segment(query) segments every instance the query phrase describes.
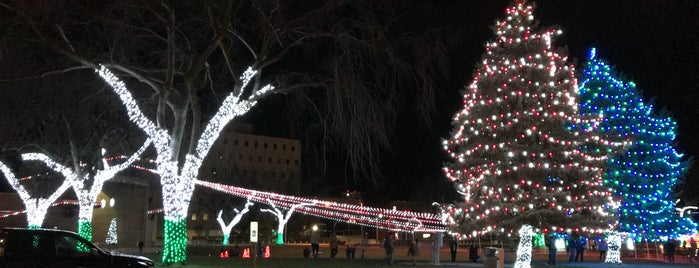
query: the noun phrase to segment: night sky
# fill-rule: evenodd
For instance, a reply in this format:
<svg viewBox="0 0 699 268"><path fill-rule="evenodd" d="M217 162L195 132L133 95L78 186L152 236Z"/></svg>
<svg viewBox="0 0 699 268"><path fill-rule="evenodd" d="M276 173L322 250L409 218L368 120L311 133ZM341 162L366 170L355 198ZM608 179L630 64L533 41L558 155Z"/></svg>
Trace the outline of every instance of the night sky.
<svg viewBox="0 0 699 268"><path fill-rule="evenodd" d="M569 57L580 71L590 47L597 47L598 55L622 72L625 80L635 82L638 89L642 90L645 101L654 103L656 111L667 109L678 123L677 140L677 149L687 156L699 156L699 119L699 49L699 1L693 0L660 1L656 0L622 1L595 0L583 1L548 1L536 1L535 17L544 27L558 25L563 31L563 35L553 41L554 47L568 47ZM393 141L393 152L382 156L383 174L386 180L385 189L374 193L385 194L393 199L407 200L432 198L440 202L451 202L452 194L435 195L428 192L451 192L441 170L443 162L447 160L441 146L442 139L448 136L451 129L451 118L461 107L462 98L459 93L472 79L473 71L483 52L483 44L493 39L495 35L490 28L496 20L504 17L507 1L453 1L436 1L440 20L430 22L434 27L447 28L453 35L454 42L450 56L450 78L442 83L442 90L438 93L437 110L431 126L418 123L411 111L406 111L399 121L396 131L398 135ZM279 115L260 114L247 119L259 128L259 134L279 135L270 124L278 120ZM699 164L695 164L687 175L686 180L699 180ZM361 185L342 185L342 188L364 191ZM342 179L330 180L330 184L343 184ZM263 102L255 109L266 109ZM426 196L415 198L422 190ZM336 170L335 175L343 173Z"/></svg>

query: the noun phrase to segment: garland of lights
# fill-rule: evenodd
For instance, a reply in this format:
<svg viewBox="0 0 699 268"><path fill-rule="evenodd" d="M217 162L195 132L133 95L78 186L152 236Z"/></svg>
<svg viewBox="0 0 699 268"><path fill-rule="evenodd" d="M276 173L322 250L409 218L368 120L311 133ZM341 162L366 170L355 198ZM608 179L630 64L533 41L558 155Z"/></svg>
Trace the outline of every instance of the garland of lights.
<svg viewBox="0 0 699 268"><path fill-rule="evenodd" d="M407 211L368 207L331 201L290 196L274 193L252 190L233 186L198 180L196 180L196 184L221 192L227 193L239 197L248 198L253 201L263 203L270 203L279 208L290 209L295 205L306 204L303 206L296 206L296 211L303 214L355 224L395 231L414 232L442 232L446 231L446 227L441 222L439 217L430 213L426 213Z"/></svg>
<svg viewBox="0 0 699 268"><path fill-rule="evenodd" d="M671 118L658 117L653 111L653 106L645 104L634 83L620 80L607 62L597 57L596 49L591 48L580 87L581 95L580 112L584 115L603 115L605 120L598 125L598 130L606 139L624 144L624 151L618 152L608 159L606 171L603 175L603 183L610 186L622 200L617 212L619 219L619 231L635 233L637 239L645 238L655 242L664 237L676 237L682 234L691 233L698 226L689 218L684 218L674 213L676 203L672 202L670 189L674 188L679 178L686 172L687 162L681 161L682 155L673 148L676 124Z"/></svg>
<svg viewBox="0 0 699 268"><path fill-rule="evenodd" d="M284 244L284 228L288 221L291 217L294 211L302 207L312 205L315 203L300 203L292 205L288 210L284 213L276 206L274 202L267 198L267 202L273 209L262 209L259 211L271 213L276 216L278 221L277 236L277 244Z"/></svg>
<svg viewBox="0 0 699 268"><path fill-rule="evenodd" d="M580 149L590 145L602 147L618 145L592 132L603 118L599 116L579 116L577 104L578 91L574 66L568 63L567 55L552 46L553 37L563 32L556 29L537 30L533 14L533 6L525 1L517 1L506 9L507 18L495 24L496 40L486 44L485 53L471 83L463 95L464 108L453 117L454 129L449 139L443 141L444 150L452 160L444 166L444 173L463 197L463 203L441 205L441 221L449 226L453 235L472 237L494 232L515 236L515 228L533 217L545 219L539 226L544 232L580 229L593 233L601 233L614 224L609 204L614 203L610 190L602 181L603 167L608 158L606 154L588 152Z"/></svg>
<svg viewBox="0 0 699 268"><path fill-rule="evenodd" d="M235 208L234 211L235 215L233 219L227 225L224 221L222 217L223 210L220 210L218 214L217 221L219 224L223 233L223 238L222 245L229 245L229 238L233 227L238 224L244 215L249 212L249 208L254 204L248 199L245 204L242 210Z"/></svg>
<svg viewBox="0 0 699 268"><path fill-rule="evenodd" d="M79 204L79 211L78 232L80 236L90 241L92 240L92 219L95 201L97 196L102 189L105 182L111 179L119 172L127 168L136 161L150 144L150 140L146 140L141 148L124 162L115 166L110 166L105 156L105 149L102 150L104 170L98 170L90 180L90 172L85 172L81 170L72 170L66 166L59 164L46 155L41 153L32 153L22 154L23 161L39 161L45 164L49 168L64 175L66 181L70 182L71 186L74 190L78 198ZM91 180L93 184L87 186Z"/></svg>
<svg viewBox="0 0 699 268"><path fill-rule="evenodd" d="M128 113L130 120L143 130L152 141L156 150L157 172L160 176L165 218L164 247L162 259L164 264L180 263L186 261L186 216L194 186L194 181L197 176L203 160L227 123L237 117L245 114L256 104L256 100L265 96L273 91L274 87L267 85L259 89L255 89L246 99L242 99L243 90L257 73L253 68L248 68L241 77L242 84L240 92L233 92L227 96L221 106L205 127L203 132L197 142L195 154L186 154L181 170L178 160L181 158L170 150L173 140L166 129L158 128L155 123L145 116L123 82L115 75L105 67L101 65L97 71L100 76L119 96Z"/></svg>
<svg viewBox="0 0 699 268"><path fill-rule="evenodd" d="M70 180L64 180L62 184L47 198L37 197L33 199L16 178L14 173L4 163L0 162L0 169L12 187L18 194L25 206L26 210L28 224L28 228L39 228L41 227L48 209L52 204L56 200L70 187Z"/></svg>
<svg viewBox="0 0 699 268"><path fill-rule="evenodd" d="M519 233L520 241L517 250L517 257L516 261L514 265L515 268L531 268L532 252L532 241L533 231L531 225L525 224L520 228Z"/></svg>

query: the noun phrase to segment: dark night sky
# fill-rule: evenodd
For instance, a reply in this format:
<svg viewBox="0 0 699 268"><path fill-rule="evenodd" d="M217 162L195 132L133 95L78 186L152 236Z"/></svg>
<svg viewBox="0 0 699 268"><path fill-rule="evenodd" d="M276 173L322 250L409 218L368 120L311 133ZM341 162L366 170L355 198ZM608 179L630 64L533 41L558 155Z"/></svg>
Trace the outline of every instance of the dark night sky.
<svg viewBox="0 0 699 268"><path fill-rule="evenodd" d="M564 34L554 41L554 46L568 48L569 56L580 70L590 47L597 47L598 55L621 71L625 80L634 82L641 91L646 102L654 101L656 110L667 108L678 123L677 148L687 156L699 156L699 143L696 139L699 129L699 107L699 50L699 2L691 0L684 1L614 1L595 0L591 1L536 1L535 17L543 27L558 25ZM488 3L474 3L475 1L438 2L443 16L442 27L449 27L460 40L451 53L451 77L440 93L433 127L428 128L416 123L410 113L406 113L396 131L402 134L394 142L394 153L383 157L384 174L391 185L391 195L397 199L411 199L411 189L421 189L444 186L421 177L446 180L440 171L446 154L442 151L441 140L449 134L452 115L460 109L461 98L459 91L472 80L472 73L484 50L482 44L495 38L490 28L496 19L502 19L507 1L482 1ZM699 180L699 165L694 165L687 176L687 180Z"/></svg>
<svg viewBox="0 0 699 268"><path fill-rule="evenodd" d="M678 123L678 150L689 156L699 156L699 141L695 140L699 132L699 50L699 1L693 0L660 1L656 0L618 1L598 0L578 1L547 1L536 1L535 18L544 26L559 25L564 34L554 41L554 46L568 47L569 58L576 60L576 65L579 70L591 46L597 47L599 56L605 59L623 73L626 80L633 80L639 89L643 91L646 102L653 100L657 109L667 108ZM449 134L452 115L461 109L460 104L462 100L459 91L472 80L473 71L484 50L482 44L495 38L490 28L496 20L503 18L507 1L437 1L440 20L432 23L436 27L447 27L458 40L450 54L451 68L449 80L443 82L442 91L438 93L437 112L433 118L433 125L429 127L419 124L408 110L400 120L396 131L399 135L394 141L393 153L382 156L383 173L390 185L385 193L396 199L411 199L413 189L444 187L443 183L437 183L432 180L446 180L441 171L442 163L446 160L440 141ZM687 180L699 180L699 163L690 170ZM275 120L263 117L257 119L253 118L251 123L264 125Z"/></svg>

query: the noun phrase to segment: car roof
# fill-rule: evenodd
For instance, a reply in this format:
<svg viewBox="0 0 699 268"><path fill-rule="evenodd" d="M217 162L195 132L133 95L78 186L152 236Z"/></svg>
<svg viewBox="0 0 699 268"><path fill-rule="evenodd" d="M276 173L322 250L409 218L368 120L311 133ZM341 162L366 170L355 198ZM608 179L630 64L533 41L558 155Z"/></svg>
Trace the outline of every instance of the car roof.
<svg viewBox="0 0 699 268"><path fill-rule="evenodd" d="M63 233L70 233L78 235L77 234L77 233L70 231L57 229L39 228L38 229L32 228L27 228L11 227L7 227L5 228L1 228L1 231L22 232L42 232Z"/></svg>

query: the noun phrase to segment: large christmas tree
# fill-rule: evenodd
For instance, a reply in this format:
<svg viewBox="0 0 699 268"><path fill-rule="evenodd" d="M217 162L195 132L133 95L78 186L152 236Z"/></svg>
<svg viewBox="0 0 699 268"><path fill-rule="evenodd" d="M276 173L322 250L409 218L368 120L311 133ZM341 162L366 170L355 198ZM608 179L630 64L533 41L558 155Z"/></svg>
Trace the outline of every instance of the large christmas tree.
<svg viewBox="0 0 699 268"><path fill-rule="evenodd" d="M485 53L475 72L473 81L464 93L464 109L453 118L454 129L449 139L444 141L444 148L452 159L444 168L447 177L452 180L463 197L463 202L443 206L443 218L454 226L452 231L469 236L492 232L515 235L521 224L529 224L543 232L560 231L600 232L614 224L613 214L607 205L612 201L610 189L603 185L601 175L605 157L594 157L583 152L582 147L596 144L598 140L589 129L578 127L590 122L578 118L578 91L574 68L567 60L567 53L564 49L552 48L551 41L562 32L556 29L539 29L533 17L533 6L525 1L516 1L506 9L506 20L496 22L494 29L496 40L485 44Z"/></svg>
<svg viewBox="0 0 699 268"><path fill-rule="evenodd" d="M681 160L682 156L673 147L676 124L671 118L655 115L652 106L645 104L634 83L622 81L605 61L596 57L596 52L593 48L585 65L580 90L581 94L580 111L584 116L603 115L604 120L599 124L598 129L603 138L617 143L622 142L629 143L625 150L610 157L603 178L604 182L612 188L617 196L621 197L622 201L618 211L620 231L633 233L652 241L664 237L676 237L680 234L687 234L696 228L696 224L688 217L680 218L676 213L671 191L686 170L687 162Z"/></svg>

